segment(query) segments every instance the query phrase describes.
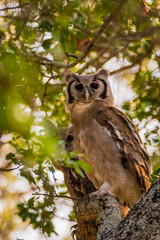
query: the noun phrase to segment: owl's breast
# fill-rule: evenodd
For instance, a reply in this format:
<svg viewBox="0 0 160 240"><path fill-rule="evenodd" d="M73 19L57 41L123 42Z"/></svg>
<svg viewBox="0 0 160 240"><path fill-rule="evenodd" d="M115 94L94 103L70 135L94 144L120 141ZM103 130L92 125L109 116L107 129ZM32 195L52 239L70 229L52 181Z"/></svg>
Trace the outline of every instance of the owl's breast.
<svg viewBox="0 0 160 240"><path fill-rule="evenodd" d="M96 120L93 118L88 120L86 115L85 117L85 114L80 128L75 129L75 137L74 135L75 143L75 147L77 151L85 155L83 159L87 163L91 165L93 169L93 173L87 173L88 176L94 184L95 185L97 189L103 184L107 177L108 181L110 181L110 179L114 179L114 178L115 172L114 174L112 170L113 168L113 162L116 167L117 164L117 172L119 167L119 162L116 163L116 159L118 159L118 154L117 149L113 140L107 133L106 129L102 126L98 124Z"/></svg>

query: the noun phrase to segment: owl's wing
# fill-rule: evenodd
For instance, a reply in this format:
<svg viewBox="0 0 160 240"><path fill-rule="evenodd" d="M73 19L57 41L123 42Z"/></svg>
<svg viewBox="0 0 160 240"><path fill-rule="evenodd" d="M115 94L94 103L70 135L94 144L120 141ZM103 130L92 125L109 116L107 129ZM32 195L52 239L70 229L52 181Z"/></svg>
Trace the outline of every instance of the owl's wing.
<svg viewBox="0 0 160 240"><path fill-rule="evenodd" d="M85 173L82 168L81 170L83 173L84 177L82 177L72 168L65 167L61 166L56 166L56 168L63 172L66 186L71 197L75 199L80 199L84 196L96 191L96 189L92 182L90 181ZM67 128L60 129L60 135L65 142L65 147L66 151L70 152L74 151L74 146L73 127L71 126ZM78 157L75 157L71 159L75 161L79 160Z"/></svg>
<svg viewBox="0 0 160 240"><path fill-rule="evenodd" d="M115 144L121 156L120 163L126 169L135 177L140 187L142 192L146 191L150 187L149 181L149 177L151 173L151 166L148 154L146 149L141 140L137 130L135 126L127 116L117 109L113 107L109 106L108 107L104 107L101 111L97 111L96 120L99 124L105 128L106 133L114 139Z"/></svg>

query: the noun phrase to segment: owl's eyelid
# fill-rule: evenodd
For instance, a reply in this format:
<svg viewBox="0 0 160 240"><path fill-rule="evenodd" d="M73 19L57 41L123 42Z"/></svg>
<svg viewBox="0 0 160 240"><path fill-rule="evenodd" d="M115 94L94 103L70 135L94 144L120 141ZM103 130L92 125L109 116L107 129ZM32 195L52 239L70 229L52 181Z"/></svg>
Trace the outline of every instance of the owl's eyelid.
<svg viewBox="0 0 160 240"><path fill-rule="evenodd" d="M77 85L79 84L83 85L82 84L78 79L75 84Z"/></svg>
<svg viewBox="0 0 160 240"><path fill-rule="evenodd" d="M97 83L98 85L98 83L97 79L94 79L91 84L93 83Z"/></svg>
<svg viewBox="0 0 160 240"><path fill-rule="evenodd" d="M104 81L104 79L98 78L93 79L95 80Z"/></svg>
<svg viewBox="0 0 160 240"><path fill-rule="evenodd" d="M84 87L83 84L82 84L79 82L78 81L75 85L75 89L80 92L83 91Z"/></svg>

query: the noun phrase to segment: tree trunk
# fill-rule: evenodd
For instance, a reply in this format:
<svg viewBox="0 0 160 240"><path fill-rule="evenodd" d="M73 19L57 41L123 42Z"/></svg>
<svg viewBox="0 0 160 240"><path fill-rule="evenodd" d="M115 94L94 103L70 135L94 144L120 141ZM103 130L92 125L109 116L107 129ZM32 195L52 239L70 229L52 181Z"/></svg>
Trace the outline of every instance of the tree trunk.
<svg viewBox="0 0 160 240"><path fill-rule="evenodd" d="M129 240L160 240L160 178L155 181L155 182L145 194L129 212L127 216L122 220L121 219L120 211L118 202L110 196L106 195L100 199L90 199L86 197L81 201L75 204L74 208L77 220L78 226L76 232L76 236L78 240Z"/></svg>

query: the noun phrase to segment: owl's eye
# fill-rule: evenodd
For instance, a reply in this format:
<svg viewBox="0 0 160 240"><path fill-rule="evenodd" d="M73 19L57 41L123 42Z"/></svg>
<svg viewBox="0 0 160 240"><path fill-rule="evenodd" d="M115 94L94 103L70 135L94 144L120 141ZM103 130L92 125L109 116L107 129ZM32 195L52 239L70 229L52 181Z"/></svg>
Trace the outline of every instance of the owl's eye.
<svg viewBox="0 0 160 240"><path fill-rule="evenodd" d="M66 140L68 142L72 142L74 138L73 139L73 135L69 135Z"/></svg>
<svg viewBox="0 0 160 240"><path fill-rule="evenodd" d="M83 89L84 88L82 84L81 83L77 83L77 85L75 87L76 90L81 92Z"/></svg>
<svg viewBox="0 0 160 240"><path fill-rule="evenodd" d="M90 85L92 89L97 89L99 86L97 82L94 82Z"/></svg>

